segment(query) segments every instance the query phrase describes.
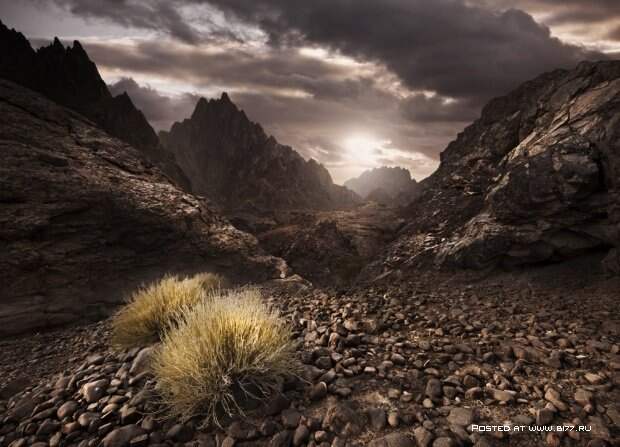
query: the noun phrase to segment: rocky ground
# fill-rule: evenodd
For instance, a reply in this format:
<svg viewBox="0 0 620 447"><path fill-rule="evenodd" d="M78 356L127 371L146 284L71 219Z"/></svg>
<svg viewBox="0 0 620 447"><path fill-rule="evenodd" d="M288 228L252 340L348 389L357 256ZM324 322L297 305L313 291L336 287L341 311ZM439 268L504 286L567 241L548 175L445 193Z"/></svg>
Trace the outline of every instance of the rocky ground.
<svg viewBox="0 0 620 447"><path fill-rule="evenodd" d="M371 202L346 210L316 211L280 211L259 216L251 213L233 213L230 218L235 227L255 235L266 252L285 259L292 270L316 284L325 285L346 285L359 274L363 267L376 257L391 242L396 238L399 229L403 227L405 222L398 207Z"/></svg>
<svg viewBox="0 0 620 447"><path fill-rule="evenodd" d="M394 447L421 446L593 446L620 445L620 316L617 303L620 280L601 277L586 280L581 276L553 276L553 266L546 275L504 274L484 279L426 272L408 280L396 279L351 288L344 292L315 288L301 280L278 281L265 287L265 293L294 326L306 379L284 383L281 394L242 420L228 422L224 428L199 428L202 421L166 421L158 405L153 380L144 366L151 348L116 353L108 346L109 326L105 322L0 342L0 445L13 447L75 445L112 447L157 445L228 446L238 445L313 446L373 445ZM525 432L476 432L471 424L525 426ZM530 432L528 426L575 426L574 431ZM586 426L588 431L577 431L579 426Z"/></svg>

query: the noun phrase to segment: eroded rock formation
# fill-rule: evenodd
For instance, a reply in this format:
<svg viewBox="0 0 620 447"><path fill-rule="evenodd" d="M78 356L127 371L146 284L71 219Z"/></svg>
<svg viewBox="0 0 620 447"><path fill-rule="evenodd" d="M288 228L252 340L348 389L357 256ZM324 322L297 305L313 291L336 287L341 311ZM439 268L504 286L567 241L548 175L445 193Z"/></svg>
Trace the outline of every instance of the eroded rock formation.
<svg viewBox="0 0 620 447"><path fill-rule="evenodd" d="M139 151L95 127L80 115L57 105L30 90L0 79L0 277L4 278L0 292L0 336L47 326L55 325L105 313L130 290L140 283L170 272L221 271L230 276L243 275L244 280L257 280L281 276L287 268L282 260L265 255L258 247L255 237L237 230L211 209L208 203L182 191L157 169L143 159Z"/></svg>
<svg viewBox="0 0 620 447"><path fill-rule="evenodd" d="M157 135L141 111L136 108L127 94L113 96L100 76L97 68L79 42L74 40L72 47L66 47L56 38L50 45L34 50L23 35L0 22L0 78L7 79L41 93L55 102L75 110L93 121L105 131L139 149L150 161L158 166L180 186L188 191L190 183L177 165L173 156L161 147Z"/></svg>
<svg viewBox="0 0 620 447"><path fill-rule="evenodd" d="M250 121L244 112L236 107L225 92L219 99L208 100L201 98L198 102L191 118L173 124L171 130L160 134L163 143L175 156L180 166L190 179L193 191L207 196L228 209L328 209L349 207L359 202L359 198L347 188L334 184L327 169L313 159L306 161L292 148L280 144L272 137L267 135L259 124Z"/></svg>
<svg viewBox="0 0 620 447"><path fill-rule="evenodd" d="M387 255L385 265L414 264L427 261L476 269L499 265L512 265L559 261L593 250L609 251L605 263L612 270L619 271L618 250L620 243L620 61L606 61L597 63L583 63L573 70L556 70L527 82L506 96L492 100L484 109L480 118L461 133L442 154L440 168L422 184L423 191L411 208L407 227Z"/></svg>
<svg viewBox="0 0 620 447"><path fill-rule="evenodd" d="M387 203L406 204L413 200L415 194L418 188L418 183L411 177L410 173L407 169L398 167L388 167L385 166L365 171L358 177L347 180L344 185L355 192L366 200L382 203Z"/></svg>

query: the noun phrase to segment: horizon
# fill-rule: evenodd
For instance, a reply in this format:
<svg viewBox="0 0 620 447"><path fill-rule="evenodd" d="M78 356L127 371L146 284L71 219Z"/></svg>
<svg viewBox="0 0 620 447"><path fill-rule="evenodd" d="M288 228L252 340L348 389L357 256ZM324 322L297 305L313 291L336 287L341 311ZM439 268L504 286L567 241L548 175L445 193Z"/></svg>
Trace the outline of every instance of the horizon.
<svg viewBox="0 0 620 447"><path fill-rule="evenodd" d="M358 176L364 171L382 166L406 168L418 182L437 169L440 152L468 125L479 117L481 108L490 98L505 95L520 83L556 68L571 68L583 60L616 59L620 52L620 7L610 1L589 2L574 0L558 6L547 0L457 1L388 2L375 22L368 21L373 2L360 2L358 10L347 10L345 5L335 1L331 9L322 3L304 6L305 15L327 17L341 25L335 32L315 28L278 1L265 2L265 11L232 6L220 1L198 2L175 1L170 8L161 2L122 1L114 8L98 7L96 2L57 0L45 2L0 3L0 20L25 35L36 49L58 37L64 45L76 39L81 42L114 96L126 91L156 131L169 130L172 123L189 117L200 97L216 98L226 91L234 103L282 144L290 146L306 159L313 158L326 167L337 185ZM377 47L360 36L360 24L374 25L380 35L401 45L390 48ZM445 30L443 36L416 17L434 13L444 22ZM500 36L506 41L498 45L483 39L484 34ZM410 24L401 19L391 28L384 25L400 16L413 19ZM469 40L461 49L451 34ZM359 23L342 19L343 10L355 17ZM468 28L472 23L479 25L480 37ZM278 17L272 24L267 16L270 12Z"/></svg>

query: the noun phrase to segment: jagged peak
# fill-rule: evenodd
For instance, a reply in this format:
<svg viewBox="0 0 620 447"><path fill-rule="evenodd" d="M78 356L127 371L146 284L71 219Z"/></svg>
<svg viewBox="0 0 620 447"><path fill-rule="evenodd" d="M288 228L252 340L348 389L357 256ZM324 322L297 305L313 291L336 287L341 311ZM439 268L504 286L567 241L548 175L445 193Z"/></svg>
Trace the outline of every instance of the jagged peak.
<svg viewBox="0 0 620 447"><path fill-rule="evenodd" d="M74 40L72 50L73 50L84 55L88 58L87 54L85 50L81 44L78 40Z"/></svg>
<svg viewBox="0 0 620 447"><path fill-rule="evenodd" d="M59 39L58 37L54 37L53 41L51 45L52 47L62 49L64 52L65 48L64 45L62 43Z"/></svg>
<svg viewBox="0 0 620 447"><path fill-rule="evenodd" d="M200 97L191 116L191 119L197 119L203 115L213 110L214 111L230 110L241 114L244 119L250 121L245 114L243 110L239 109L230 99L227 93L224 91L218 99L213 98L208 100L204 97Z"/></svg>

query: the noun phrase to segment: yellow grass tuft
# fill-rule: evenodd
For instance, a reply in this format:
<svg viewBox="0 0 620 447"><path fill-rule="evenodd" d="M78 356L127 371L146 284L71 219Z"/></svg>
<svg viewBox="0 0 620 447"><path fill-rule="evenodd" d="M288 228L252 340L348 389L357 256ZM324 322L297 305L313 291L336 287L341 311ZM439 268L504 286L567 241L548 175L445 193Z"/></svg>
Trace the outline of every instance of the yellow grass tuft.
<svg viewBox="0 0 620 447"><path fill-rule="evenodd" d="M191 306L204 300L210 292L220 289L223 285L223 279L219 275L208 273L203 273L187 278L180 278L176 276L166 276L161 280L139 289L132 294L127 304L117 312L112 321L112 344L122 348L141 346L158 341L163 333L175 324L176 314L184 307Z"/></svg>
<svg viewBox="0 0 620 447"><path fill-rule="evenodd" d="M200 415L206 416L206 421L218 424L218 416L244 415L243 402L265 398L277 389L282 377L297 371L290 329L279 316L277 312L263 302L259 291L253 288L245 288L221 294L211 294L206 301L182 311L178 326L167 331L162 339L162 343L154 357L152 365L160 393L172 416L184 420Z"/></svg>

